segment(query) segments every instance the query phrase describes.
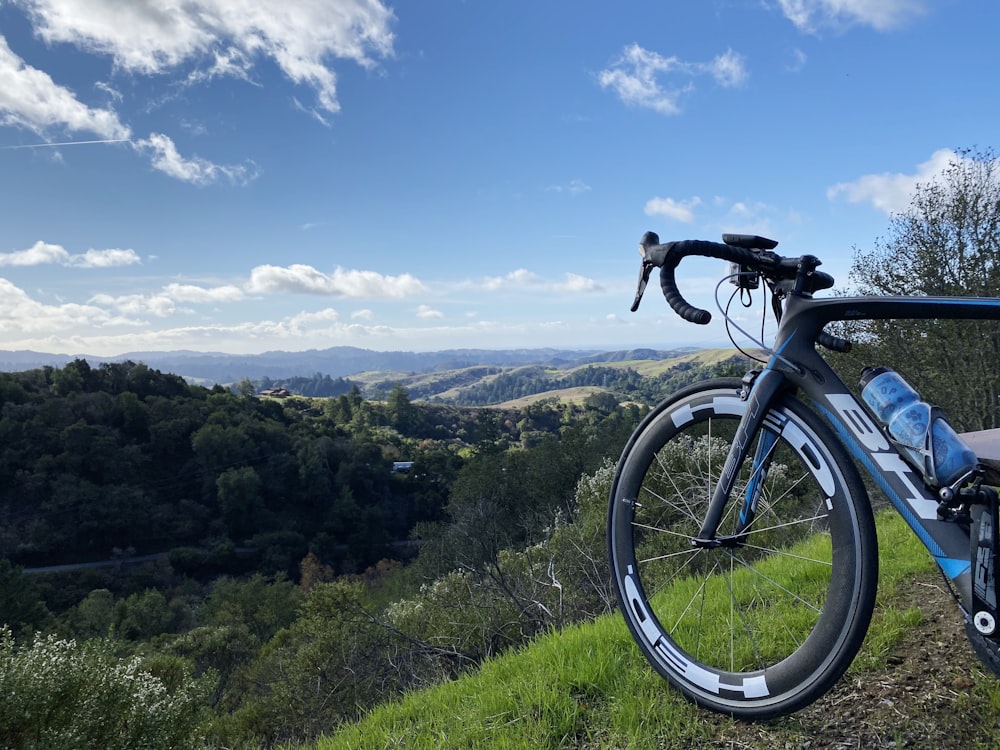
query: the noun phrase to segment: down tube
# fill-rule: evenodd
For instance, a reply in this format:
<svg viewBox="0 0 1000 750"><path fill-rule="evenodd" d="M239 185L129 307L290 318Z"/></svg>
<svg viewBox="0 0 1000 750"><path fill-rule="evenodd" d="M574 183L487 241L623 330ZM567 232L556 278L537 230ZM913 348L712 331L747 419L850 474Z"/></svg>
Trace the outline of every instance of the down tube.
<svg viewBox="0 0 1000 750"><path fill-rule="evenodd" d="M939 520L937 512L938 501L935 495L925 487L919 474L906 463L874 423L864 408L850 392L812 394L815 406L828 420L852 455L866 470L927 548L947 577L952 580L959 592L963 603L969 606L971 591L970 543L968 533L955 523Z"/></svg>

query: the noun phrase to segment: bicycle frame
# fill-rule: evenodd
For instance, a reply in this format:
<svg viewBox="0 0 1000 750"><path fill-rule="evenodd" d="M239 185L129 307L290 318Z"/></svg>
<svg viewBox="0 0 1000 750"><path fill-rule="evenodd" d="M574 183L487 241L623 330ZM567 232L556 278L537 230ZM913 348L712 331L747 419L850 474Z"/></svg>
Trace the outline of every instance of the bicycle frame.
<svg viewBox="0 0 1000 750"><path fill-rule="evenodd" d="M941 499L925 485L920 475L900 455L849 388L820 355L815 342L824 325L833 321L893 319L975 319L1000 320L1000 298L932 297L849 297L822 299L792 294L787 298L771 358L750 389L747 406L720 477L696 546L726 545L729 540L715 536L734 484L737 470L749 454L753 437L762 434L753 465L766 467L767 435L774 428L763 424L770 405L791 387L807 395L815 409L827 420L857 463L868 473L928 549L945 575L953 582L967 608L972 606L972 575L969 534L950 521L937 517ZM753 481L741 509L741 529L745 517L753 518Z"/></svg>

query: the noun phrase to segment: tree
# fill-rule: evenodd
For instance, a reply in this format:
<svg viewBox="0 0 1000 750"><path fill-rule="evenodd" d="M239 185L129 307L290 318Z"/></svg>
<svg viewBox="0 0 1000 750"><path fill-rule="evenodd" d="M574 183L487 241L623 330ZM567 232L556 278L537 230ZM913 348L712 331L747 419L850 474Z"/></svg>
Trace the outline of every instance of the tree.
<svg viewBox="0 0 1000 750"><path fill-rule="evenodd" d="M342 720L354 720L368 706L410 684L404 666L392 658L389 646L395 636L376 622L370 614L371 604L361 584L340 581L317 584L308 594L299 617L287 628L280 630L266 645L260 654L240 676L243 704L233 714L233 723L244 733L269 742L305 739L329 730Z"/></svg>
<svg viewBox="0 0 1000 750"><path fill-rule="evenodd" d="M226 470L217 477L216 484L219 503L228 534L233 540L241 540L257 529L257 517L263 505L261 497L261 482L257 472L253 467L241 467Z"/></svg>
<svg viewBox="0 0 1000 750"><path fill-rule="evenodd" d="M111 628L114 620L115 601L111 591L102 588L91 591L81 602L66 614L68 625L74 636L86 640L106 636Z"/></svg>
<svg viewBox="0 0 1000 750"><path fill-rule="evenodd" d="M421 413L410 401L408 391L399 383L395 383L387 398L387 414L391 425L397 429L400 433L406 435L410 434L419 427Z"/></svg>
<svg viewBox="0 0 1000 750"><path fill-rule="evenodd" d="M850 276L860 294L1000 296L1000 160L990 151L962 150L956 155L939 179L918 185L908 210L892 217L887 237L877 240L872 250L856 252ZM970 430L1000 427L1000 321L860 321L843 329L855 343L855 352L833 361L851 369L850 378L856 378L858 364L894 366L928 401L942 405L959 429Z"/></svg>
<svg viewBox="0 0 1000 750"><path fill-rule="evenodd" d="M6 560L0 559L0 625L6 625L17 634L45 629L53 625L53 617L45 605L41 593L31 580L25 575L20 567L13 566Z"/></svg>

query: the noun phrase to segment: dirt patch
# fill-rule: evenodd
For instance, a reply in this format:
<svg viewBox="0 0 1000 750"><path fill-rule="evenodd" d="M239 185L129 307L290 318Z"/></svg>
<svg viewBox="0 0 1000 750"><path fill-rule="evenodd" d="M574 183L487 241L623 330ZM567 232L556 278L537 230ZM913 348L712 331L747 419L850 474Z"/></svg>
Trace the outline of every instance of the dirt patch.
<svg viewBox="0 0 1000 750"><path fill-rule="evenodd" d="M732 749L837 750L880 748L926 748L930 750L965 749L1000 746L1000 715L989 694L995 678L980 664L965 636L959 612L941 577L922 577L903 587L896 601L919 608L924 618L891 647L884 670L865 672L852 670L821 700L791 716L757 725L720 721L715 747Z"/></svg>

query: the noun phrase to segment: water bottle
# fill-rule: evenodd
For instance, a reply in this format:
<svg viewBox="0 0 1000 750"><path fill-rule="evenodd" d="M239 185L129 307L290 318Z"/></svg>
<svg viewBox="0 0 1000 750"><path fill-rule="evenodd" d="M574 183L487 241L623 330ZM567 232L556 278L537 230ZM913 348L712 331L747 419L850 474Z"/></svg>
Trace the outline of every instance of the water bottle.
<svg viewBox="0 0 1000 750"><path fill-rule="evenodd" d="M889 367L864 368L860 381L862 399L879 421L886 427L890 437L902 448L902 453L921 473L929 486L936 487L947 487L974 469L978 462L975 454L958 435L944 417L941 411L922 401L918 393L897 373Z"/></svg>

